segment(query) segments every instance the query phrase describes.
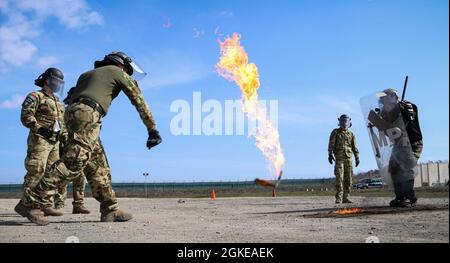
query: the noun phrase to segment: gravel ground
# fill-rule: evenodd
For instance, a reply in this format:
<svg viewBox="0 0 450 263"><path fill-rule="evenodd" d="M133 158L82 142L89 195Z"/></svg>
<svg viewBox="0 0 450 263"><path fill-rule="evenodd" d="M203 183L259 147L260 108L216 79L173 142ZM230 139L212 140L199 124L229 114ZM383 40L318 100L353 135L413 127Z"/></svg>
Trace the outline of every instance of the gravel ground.
<svg viewBox="0 0 450 263"><path fill-rule="evenodd" d="M14 207L18 200L12 199L0 199L0 242L66 242L67 238L73 236L81 242L179 242L183 243L198 242L365 242L369 236L375 236L381 242L449 242L449 198L421 198L419 207L429 206L441 208L436 210L426 211L410 210L399 213L398 209L385 214L363 215L344 218L317 218L304 216L319 213L326 215L337 208L354 207L367 207L386 206L391 198L378 197L374 198L354 197L354 205L335 205L333 197L279 197L275 198L255 197L237 198L197 199L160 198L154 199L120 198L119 203L124 210L133 213L134 219L124 223L100 223L99 204L92 197L86 200L87 207L93 212L88 215L72 215L69 199L63 217L52 217L49 226L36 226L14 212Z"/></svg>

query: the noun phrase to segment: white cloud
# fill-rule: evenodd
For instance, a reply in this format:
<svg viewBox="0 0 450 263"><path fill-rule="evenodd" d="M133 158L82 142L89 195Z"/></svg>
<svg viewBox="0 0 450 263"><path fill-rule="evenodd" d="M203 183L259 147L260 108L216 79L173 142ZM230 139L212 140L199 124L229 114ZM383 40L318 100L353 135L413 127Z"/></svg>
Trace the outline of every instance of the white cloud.
<svg viewBox="0 0 450 263"><path fill-rule="evenodd" d="M23 15L17 12L11 12L7 15L9 16L8 21L5 25L0 26L0 61L15 66L19 66L31 59L37 48L29 39L38 35L38 32L34 22L29 20Z"/></svg>
<svg viewBox="0 0 450 263"><path fill-rule="evenodd" d="M102 25L104 21L102 16L98 12L92 11L84 0L47 0L43 1L29 0L17 1L17 8L23 12L34 12L39 17L43 19L52 16L56 17L60 22L62 24L71 29L82 28L91 25Z"/></svg>
<svg viewBox="0 0 450 263"><path fill-rule="evenodd" d="M92 25L102 25L104 21L102 16L98 12L92 11L84 0L48 0L44 1L26 0L0 0L0 15L5 18L0 27L0 67L5 68L9 65L16 66L21 66L28 62L38 50L35 44L31 41L40 35L41 27L43 23L47 18L56 17L61 24L70 29L82 29Z"/></svg>
<svg viewBox="0 0 450 263"><path fill-rule="evenodd" d="M55 65L59 63L60 59L58 57L54 56L46 56L38 59L37 64L40 68L45 69L50 67L54 67Z"/></svg>
<svg viewBox="0 0 450 263"><path fill-rule="evenodd" d="M23 101L25 97L25 95L19 94L13 94L11 98L2 102L1 101L0 108L7 109L15 109L20 108Z"/></svg>

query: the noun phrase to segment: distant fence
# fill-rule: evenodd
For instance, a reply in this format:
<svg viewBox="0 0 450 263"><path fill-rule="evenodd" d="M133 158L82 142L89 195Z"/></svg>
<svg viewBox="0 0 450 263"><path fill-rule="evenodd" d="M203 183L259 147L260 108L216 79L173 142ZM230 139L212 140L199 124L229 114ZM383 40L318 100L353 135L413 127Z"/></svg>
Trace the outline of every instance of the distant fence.
<svg viewBox="0 0 450 263"><path fill-rule="evenodd" d="M225 195L232 193L240 193L251 192L249 193L267 192L267 189L257 185L252 181L234 181L229 182L178 182L144 183L113 183L113 188L117 195L121 197L140 197L144 196L153 197L164 197L173 196L177 194L194 197L199 196L207 196L213 189ZM323 179L285 179L280 183L278 191L304 191L312 189L323 190L332 188L334 184L334 178L327 178ZM15 198L20 196L22 191L22 184L5 184L0 186L0 198ZM89 186L86 186L86 193L87 197L91 195ZM70 195L72 187L70 183L68 189Z"/></svg>
<svg viewBox="0 0 450 263"><path fill-rule="evenodd" d="M449 162L429 162L427 163L423 163L418 165L417 170L418 174L415 180L415 187L441 186L448 184L449 178Z"/></svg>
<svg viewBox="0 0 450 263"><path fill-rule="evenodd" d="M236 193L240 194L251 193L262 193L267 192L267 189L257 185L252 181L229 181L227 182L186 182L132 183L113 183L113 188L117 195L121 197L140 197L144 196L151 197L165 197L181 195L194 197L201 196L207 196L209 192L213 189L220 192L225 195ZM449 178L449 162L430 162L417 165L418 174L415 180L415 187L429 187L440 186L448 184ZM278 187L277 191L282 192L292 192L317 190L322 191L334 190L335 178L324 178L322 179L283 179ZM0 198L19 198L22 192L22 184L2 184L0 187ZM91 191L88 185L86 188L86 195L91 197ZM72 186L70 183L68 189L70 198Z"/></svg>

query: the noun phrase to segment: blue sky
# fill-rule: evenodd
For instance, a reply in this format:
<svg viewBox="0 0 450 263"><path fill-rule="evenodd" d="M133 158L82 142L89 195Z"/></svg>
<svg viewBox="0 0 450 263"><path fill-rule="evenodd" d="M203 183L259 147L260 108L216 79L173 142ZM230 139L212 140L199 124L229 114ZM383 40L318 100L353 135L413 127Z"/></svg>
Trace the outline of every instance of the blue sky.
<svg viewBox="0 0 450 263"><path fill-rule="evenodd" d="M332 176L332 168L327 161L327 146L329 134L337 124L337 117L344 112L351 115L361 154L361 164L354 172L376 168L376 166L359 106L359 98L386 88L402 88L405 74L410 76L407 98L418 104L425 145L422 160L448 160L449 115L448 1L403 0L393 1L188 1L20 1L0 0L0 183L21 183L25 172L23 164L26 153L27 130L19 121L21 98L36 88L32 81L48 66L56 66L64 71L66 78L66 89L73 86L81 73L92 68L93 62L113 50L122 50L134 57L149 74L140 84L157 122L164 143L150 151L145 148L146 130L133 107L123 94L115 100L104 122L101 136L112 168L113 182L137 182L143 180L142 172L150 172L149 181L205 181L252 180L256 177L270 178L265 159L248 136L173 136L170 132L170 121L176 114L169 111L170 103L178 99L192 101L193 91L201 91L202 99L231 100L240 98L239 88L215 74L214 68L219 56L218 39L236 32L242 34L242 42L251 60L258 65L261 80L260 99L279 100L279 128L282 146L286 157L285 174L286 178L315 178Z"/></svg>

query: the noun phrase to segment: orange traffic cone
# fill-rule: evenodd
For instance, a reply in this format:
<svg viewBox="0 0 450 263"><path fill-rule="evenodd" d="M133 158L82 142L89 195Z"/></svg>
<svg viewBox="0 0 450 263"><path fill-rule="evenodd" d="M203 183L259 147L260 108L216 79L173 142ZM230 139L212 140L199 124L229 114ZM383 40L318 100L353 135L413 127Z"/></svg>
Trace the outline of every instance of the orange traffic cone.
<svg viewBox="0 0 450 263"><path fill-rule="evenodd" d="M272 191L272 197L276 197L276 191L274 188Z"/></svg>
<svg viewBox="0 0 450 263"><path fill-rule="evenodd" d="M214 200L215 200L216 196L215 190L213 188L211 195L211 199Z"/></svg>

